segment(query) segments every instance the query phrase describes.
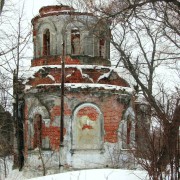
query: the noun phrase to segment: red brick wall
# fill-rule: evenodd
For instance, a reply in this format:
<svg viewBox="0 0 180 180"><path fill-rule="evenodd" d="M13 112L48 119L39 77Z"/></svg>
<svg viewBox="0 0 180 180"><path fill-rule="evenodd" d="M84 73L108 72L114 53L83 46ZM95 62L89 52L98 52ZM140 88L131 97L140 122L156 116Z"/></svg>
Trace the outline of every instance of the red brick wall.
<svg viewBox="0 0 180 180"><path fill-rule="evenodd" d="M28 146L28 113L29 113L27 104L25 104L24 111L25 120L24 125L24 154L27 158L27 156L28 152L27 154Z"/></svg>
<svg viewBox="0 0 180 180"><path fill-rule="evenodd" d="M72 67L67 67L65 70L65 83L94 83L102 84L115 85L119 86L128 87L129 86L127 82L124 79L120 78L114 71L115 77L111 79L111 75L109 78L104 78L97 82L98 78L104 74L110 71L111 70L107 68L101 69L82 69L82 74L81 71L79 69ZM36 86L39 84L49 84L60 83L61 81L61 69L57 68L49 68L47 67L43 70L41 70L35 74L35 78L33 79L31 78L28 83L28 84L32 86ZM47 76L50 75L54 77L54 80ZM43 73L45 74L47 75L43 75Z"/></svg>
<svg viewBox="0 0 180 180"><path fill-rule="evenodd" d="M97 105L101 111L103 115L104 123L104 128L105 132L104 137L104 142L116 143L118 140L117 132L124 108L124 105L118 102L119 95L115 95L110 91L106 90L103 88L99 88L96 92L92 92L91 87L89 90L85 89L82 89L78 92L66 90L65 93L65 98L67 98L65 102L65 107L64 114L66 118L72 116L72 112L75 108L71 101L75 101L76 106L79 104L87 102L88 103L93 103ZM50 147L55 150L59 150L60 136L60 127L55 127L53 123L56 117L60 116L60 107L56 105L50 109L49 108L51 122L49 127L45 127L43 124L42 131L42 138L49 137L50 143ZM53 84L61 82L61 68L54 68L46 67L35 74L35 78L29 80L28 84L34 87L40 84ZM87 75L89 78L93 79L94 83L113 85L124 86L128 86L128 84L114 72L109 78L104 78L97 82L98 78L104 74L110 72L110 68L102 68L100 69L82 69L82 73ZM69 67L65 69L65 83L93 83L92 81L85 76L83 77L80 70L74 67ZM58 58L50 57L50 59L46 59L40 58L32 61L32 65L36 66L40 64L60 64L61 60L59 56ZM67 56L66 60L66 64L79 64L79 60L74 60ZM88 113L88 114L92 119L96 117L96 115L94 112ZM25 122L25 140L27 140L27 122ZM83 109L84 112L78 112L87 114L87 108ZM52 86L49 86L48 91L49 93L54 91L50 91ZM53 76L55 80L51 79L48 75ZM25 111L31 108L26 106ZM66 129L64 129L64 134L66 134ZM26 116L29 114L26 111Z"/></svg>
<svg viewBox="0 0 180 180"><path fill-rule="evenodd" d="M93 120L91 121L96 121L99 115L99 114L96 109L92 108L94 107L88 106L90 107L85 107L79 110L77 115L78 117L85 116L85 115L89 117L89 119Z"/></svg>
<svg viewBox="0 0 180 180"><path fill-rule="evenodd" d="M51 65L61 65L61 57L59 56L46 56L38 58L37 58L31 61L31 65L32 67L36 66ZM65 59L65 64L68 65L73 65L80 64L80 61L77 59L72 59L71 57L67 56Z"/></svg>
<svg viewBox="0 0 180 180"><path fill-rule="evenodd" d="M96 96L91 96L91 93L85 92L79 93L81 92L75 93L66 93L64 112L64 116L69 118L72 114L75 107L71 109L72 106L71 99L76 99L77 103L81 104L82 103L92 103L97 105L101 111L103 115L104 123L104 127L105 133L104 138L104 142L108 142L115 143L118 141L118 136L117 132L124 108L124 105L119 103L117 100L118 99L118 95L114 95L103 97L103 96L100 98ZM50 109L50 125L51 126L47 127L43 124L42 129L42 138L49 137L50 141L50 146L53 150L57 150L59 149L60 139L60 127L58 126L54 127L56 126L53 125L54 119L57 115L59 118L61 114L60 111L60 106L56 105ZM78 115L82 115L85 114L89 116L92 120L97 118L97 114L98 115L96 110L93 111L91 107L91 111L88 107L86 107L80 110ZM25 142L27 142L27 138L28 134L27 133L28 125L27 123L28 119L26 119L25 124ZM26 118L28 113L28 108L26 104L25 112ZM64 129L64 136L66 133L66 129ZM26 146L26 151L27 149L27 144Z"/></svg>
<svg viewBox="0 0 180 180"><path fill-rule="evenodd" d="M43 140L46 136L49 137L50 141L50 148L53 150L57 150L59 149L60 139L60 127L57 127L50 125L50 127L45 127L45 125L43 125L42 130L42 138ZM65 132L64 133L65 135Z"/></svg>
<svg viewBox="0 0 180 180"><path fill-rule="evenodd" d="M91 102L96 104L100 109L102 112L104 120L104 127L105 133L104 140L105 142L109 142L116 143L118 140L118 136L117 131L122 117L122 113L124 109L125 108L123 104L122 104L117 101L118 97L118 95L114 95L105 97L98 98L99 97L94 96L90 96L91 93L83 94L83 92L75 94L73 94L75 93L66 95L70 100L72 97L77 98L80 103L87 102L87 103ZM101 98L102 98L104 99L102 100Z"/></svg>

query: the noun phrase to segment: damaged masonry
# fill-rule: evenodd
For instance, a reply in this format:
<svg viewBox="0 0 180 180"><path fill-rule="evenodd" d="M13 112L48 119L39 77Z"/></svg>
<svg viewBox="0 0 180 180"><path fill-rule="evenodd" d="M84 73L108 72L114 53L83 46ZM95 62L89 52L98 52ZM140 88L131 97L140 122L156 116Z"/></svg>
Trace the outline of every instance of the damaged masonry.
<svg viewBox="0 0 180 180"><path fill-rule="evenodd" d="M105 22L98 26L94 26L97 20L92 14L76 12L72 7L61 5L59 6L49 6L40 8L38 15L32 19L33 31L34 56L31 62L31 68L26 74L26 78L23 82L23 88L18 96L19 108L15 110L18 111L17 136L15 155L16 163L19 168L23 168L24 172L33 171L35 176L49 174L59 172L59 168L64 171L75 169L114 167L127 167L132 158L128 151L135 138L135 127L134 98L132 90L127 82L112 68L109 60L110 56L110 43L107 38L110 34L109 25ZM123 161L117 159L119 150L123 150Z"/></svg>

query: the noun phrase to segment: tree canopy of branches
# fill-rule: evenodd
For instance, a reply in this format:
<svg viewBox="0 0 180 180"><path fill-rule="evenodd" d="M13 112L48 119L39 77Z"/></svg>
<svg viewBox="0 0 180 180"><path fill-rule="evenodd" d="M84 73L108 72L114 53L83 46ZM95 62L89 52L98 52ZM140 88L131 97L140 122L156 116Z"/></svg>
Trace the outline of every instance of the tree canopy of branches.
<svg viewBox="0 0 180 180"><path fill-rule="evenodd" d="M12 110L12 105L13 93L12 89L13 85L13 73L16 72L16 76L21 79L21 74L19 73L20 69L25 68L28 64L29 63L24 63L23 60L28 59L27 55L30 49L31 49L29 45L30 40L31 36L31 30L30 26L26 23L24 8L24 3L20 4L13 4L13 2L9 0L6 0L6 2L3 8L0 18L0 72L0 104L7 110L13 111Z"/></svg>
<svg viewBox="0 0 180 180"><path fill-rule="evenodd" d="M177 144L179 135L180 115L180 90L178 86L180 78L179 73L180 51L180 2L176 0L119 0L105 1L81 0L89 12L96 14L99 18L99 22L104 20L111 24L111 33L110 42L112 43L119 55L119 61L117 62L117 66L121 65L125 67L132 77L137 88L138 93L141 92L151 107L151 112L150 112L152 119L157 119L158 121L161 133L159 149L155 147L156 145L152 138L149 139L148 146L149 155L148 160L150 160L148 166L142 163L141 164L148 172L150 176L154 179L162 178L162 172L165 172L170 164L171 179L177 179L178 175L177 158Z"/></svg>
<svg viewBox="0 0 180 180"><path fill-rule="evenodd" d="M31 48L29 44L31 36L31 30L30 26L26 22L26 18L24 10L24 0L16 4L10 0L6 0L3 10L0 17L0 59L0 105L2 105L4 109L10 111L12 114L12 106L13 108L13 118L14 141L13 145L14 161L14 167L22 167L23 161L22 148L23 150L22 143L23 139L22 132L23 131L22 124L22 120L18 117L19 99L20 99L18 95L21 90L20 83L22 75L29 64L27 55L31 54ZM7 144L6 139L1 144ZM0 139L3 140L3 137L0 133ZM6 158L6 154L4 152L3 158ZM5 145L2 146L5 148ZM13 134L10 135L13 136Z"/></svg>

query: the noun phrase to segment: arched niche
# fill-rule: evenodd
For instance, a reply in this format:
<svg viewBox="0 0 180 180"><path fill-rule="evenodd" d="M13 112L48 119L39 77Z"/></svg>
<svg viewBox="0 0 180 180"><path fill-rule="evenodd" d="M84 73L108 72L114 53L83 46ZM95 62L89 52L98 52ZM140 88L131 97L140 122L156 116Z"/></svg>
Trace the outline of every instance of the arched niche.
<svg viewBox="0 0 180 180"><path fill-rule="evenodd" d="M61 31L63 32L62 35L62 37L64 33L66 36L65 35L66 48L66 52L67 54L78 55L83 54L84 48L83 50L84 45L83 47L84 31L84 25L81 23L77 21L73 21L75 22L67 22L67 24L65 24L64 29Z"/></svg>
<svg viewBox="0 0 180 180"><path fill-rule="evenodd" d="M35 53L36 51L36 57L39 57L45 55L44 52L44 38L47 31L48 29L49 33L49 38L50 36L49 42L50 48L49 46L49 51L48 55L55 55L57 50L57 45L56 41L57 41L56 39L57 31L56 27L54 23L50 21L46 21L48 22L44 22L40 23L37 29L36 44L36 48Z"/></svg>
<svg viewBox="0 0 180 180"><path fill-rule="evenodd" d="M72 126L72 149L75 150L101 150L103 147L103 139L104 133L103 135L104 129L103 117L99 108L95 105L91 103L84 103L75 108L73 115Z"/></svg>
<svg viewBox="0 0 180 180"><path fill-rule="evenodd" d="M45 106L43 106L39 104L40 105L32 105L30 109L29 110L28 119L32 119L36 114L41 114L42 118L45 119L49 119L49 115L48 111Z"/></svg>
<svg viewBox="0 0 180 180"><path fill-rule="evenodd" d="M42 146L42 127L43 121L42 123L42 118L41 114L36 114L33 119L33 122L34 134L32 138L33 139L32 141L33 145L32 143L32 149L39 148L43 147Z"/></svg>
<svg viewBox="0 0 180 180"><path fill-rule="evenodd" d="M46 29L43 34L43 55L46 56L50 55L50 46L51 48L50 38L51 38L49 29Z"/></svg>
<svg viewBox="0 0 180 180"><path fill-rule="evenodd" d="M118 129L119 133L119 137L121 142L121 148L124 149L129 149L133 148L135 140L135 118L134 109L133 111L132 107L128 107L126 110L120 123L119 130Z"/></svg>
<svg viewBox="0 0 180 180"><path fill-rule="evenodd" d="M28 149L31 150L35 149L38 147L44 149L49 149L50 145L49 143L49 139L47 138L43 138L43 130L44 132L45 128L48 128L50 124L50 119L49 114L47 110L44 106L38 105L34 105L29 109L28 120Z"/></svg>

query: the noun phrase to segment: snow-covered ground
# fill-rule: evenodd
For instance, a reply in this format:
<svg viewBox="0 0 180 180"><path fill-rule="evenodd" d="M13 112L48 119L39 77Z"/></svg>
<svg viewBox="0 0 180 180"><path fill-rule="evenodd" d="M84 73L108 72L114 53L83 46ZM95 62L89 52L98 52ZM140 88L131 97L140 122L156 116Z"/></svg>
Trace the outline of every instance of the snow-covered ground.
<svg viewBox="0 0 180 180"><path fill-rule="evenodd" d="M113 169L92 169L90 170L86 170L74 171L63 173L56 174L52 175L45 176L31 179L32 180L148 180L147 173L144 171L140 171L136 170L136 171L131 170ZM27 180L25 179L27 178L23 177L22 172L17 171L19 170L15 170L5 179L8 180Z"/></svg>
<svg viewBox="0 0 180 180"><path fill-rule="evenodd" d="M9 156L5 157L0 157L0 180L4 180L5 176L6 176L12 172L13 161L13 157L12 156Z"/></svg>
<svg viewBox="0 0 180 180"><path fill-rule="evenodd" d="M33 178L30 180L148 180L147 172L146 171L138 170L134 170L114 169L90 169L88 170L70 171L68 172L50 175L39 177ZM12 170L13 166L13 159L12 157L8 157L6 158L7 172L8 175L6 179L5 177L3 163L4 162L0 161L0 180L26 180L29 179L23 176L23 171L19 171L18 169ZM26 176L32 177L32 173L34 172L30 172L31 174L31 176L26 173Z"/></svg>

